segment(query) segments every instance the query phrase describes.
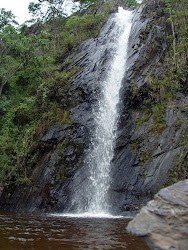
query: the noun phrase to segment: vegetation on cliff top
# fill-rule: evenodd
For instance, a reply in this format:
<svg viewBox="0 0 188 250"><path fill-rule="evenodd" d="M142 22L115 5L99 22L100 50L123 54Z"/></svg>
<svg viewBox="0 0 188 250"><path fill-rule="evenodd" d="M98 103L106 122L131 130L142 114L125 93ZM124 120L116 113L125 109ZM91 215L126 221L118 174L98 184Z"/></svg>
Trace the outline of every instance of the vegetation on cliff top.
<svg viewBox="0 0 188 250"><path fill-rule="evenodd" d="M45 1L40 1L35 5L30 3L30 10L37 21L30 28L25 25L18 26L15 21L14 16L11 12L1 9L0 18L0 128L0 181L8 186L13 182L19 184L25 183L30 184L29 177L34 164L38 158L40 153L37 148L39 139L42 135L51 125L69 123L69 111L71 104L67 104L67 100L60 100L55 97L59 89L66 94L69 87L69 81L77 71L76 67L70 71L62 70L62 63L65 63L68 55L73 52L80 43L89 38L96 37L107 18L114 8L115 1L111 0L107 1L79 1L83 4L91 5L87 10L81 10L73 14L69 17L63 16L59 3L63 1L46 1L49 3L48 11L39 15L40 9L40 4ZM165 60L165 64L168 65L168 70L162 78L158 79L154 76L148 79L149 83L148 97L145 101L145 106L152 107L153 116L160 124L163 119L163 113L166 102L173 98L178 90L185 92L186 90L187 73L186 69L188 56L186 51L188 43L186 36L187 32L187 9L186 0L166 0L166 6L164 10L167 14L166 22L169 30L168 37L168 50ZM136 6L136 0L124 0L124 3L127 7ZM67 65L71 62L67 61Z"/></svg>
<svg viewBox="0 0 188 250"><path fill-rule="evenodd" d="M107 18L111 10L111 5L104 2L97 14L92 11L92 5L89 10L91 12L82 16L80 11L67 18L63 15L52 15L50 17L48 12L44 22L44 14L32 27L27 27L25 24L21 26L15 25L14 15L9 11L1 8L0 19L0 55L1 59L0 64L0 139L1 143L0 148L0 181L10 185L12 181L19 184L23 182L29 182L28 178L31 172L33 162L35 162L38 156L37 146L39 138L51 125L69 123L69 106L65 105L66 100L58 100L54 97L57 91L65 92L69 86L69 81L76 72L75 68L68 72L65 70L61 70L62 66L61 64L65 59L82 41L96 36ZM54 11L53 7L50 11Z"/></svg>
<svg viewBox="0 0 188 250"><path fill-rule="evenodd" d="M187 23L188 17L188 6L186 0L177 1L177 0L161 0L153 2L158 7L151 13L146 13L149 17L153 16L151 21L142 33L142 40L144 44L147 40L152 28L160 24L164 32L167 46L163 55L158 63L154 66L150 72L151 73L143 74L143 78L146 77L146 82L142 88L136 89L133 83L132 88L132 100L134 105L134 98L139 100L138 104L139 106L141 119L137 119L137 128L141 126L145 126L145 137L149 138L153 136L160 138L167 127L168 120L167 115L167 110L172 109L177 120L175 129L177 131L183 127L181 140L177 146L182 147L181 152L177 157L177 163L175 167L169 170L165 184L165 185L169 185L180 180L187 178L188 174L187 164L186 166L188 148L187 147L188 138L186 118L187 116L188 106L183 100L187 95L188 91L188 76L187 72L188 60L188 41L187 37L188 33L188 27ZM154 145L148 153L148 149L142 153L140 157L141 165L146 166L148 161L152 159L152 154L156 149ZM151 51L155 50L154 45L150 43L147 48L148 58L151 59ZM138 149L140 147L140 139L132 144ZM177 100L182 98L182 104L178 107L177 104ZM147 4L146 8L153 1L145 0L144 3ZM178 111L182 110L182 115L178 113ZM147 175L147 169L145 169L146 173Z"/></svg>

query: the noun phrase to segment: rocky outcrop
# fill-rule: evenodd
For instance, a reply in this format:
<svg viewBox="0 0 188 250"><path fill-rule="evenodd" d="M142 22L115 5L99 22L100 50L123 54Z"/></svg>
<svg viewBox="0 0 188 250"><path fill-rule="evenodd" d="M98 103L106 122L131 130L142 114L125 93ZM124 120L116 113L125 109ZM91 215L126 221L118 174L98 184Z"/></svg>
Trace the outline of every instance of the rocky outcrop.
<svg viewBox="0 0 188 250"><path fill-rule="evenodd" d="M188 229L188 180L184 180L177 183L171 186L161 190L155 195L154 200L150 201L147 206L143 207L138 215L129 223L127 228L128 232L139 237L143 237L152 249L163 249L167 250L174 249L187 249Z"/></svg>
<svg viewBox="0 0 188 250"><path fill-rule="evenodd" d="M93 111L101 93L101 83L105 77L110 66L110 60L113 54L113 48L109 40L113 38L113 22L109 21L105 25L96 39L91 39L86 41L79 46L75 53L69 56L66 61L70 61L67 66L64 62L61 66L62 70L69 72L76 69L76 72L69 83L69 87L66 93L59 88L56 98L62 101L62 108L69 107L71 116L69 124L63 125L55 125L50 128L46 132L39 140L39 144L38 149L40 153L41 157L38 162L34 167L30 177L32 184L25 188L25 192L21 193L19 186L4 206L3 201L0 197L0 203L7 209L13 209L32 212L40 210L45 211L64 211L71 207L71 202L72 194L83 185L87 175L87 170L83 168L83 160L91 139L91 134L95 126L94 122ZM77 186L74 185L74 178L78 179ZM114 18L112 13L111 18Z"/></svg>
<svg viewBox="0 0 188 250"><path fill-rule="evenodd" d="M188 97L182 93L177 93L177 98L172 100L162 111L164 116L160 126L156 125L155 120L143 111L144 101L149 96L148 82L152 74L159 76L167 70L163 63L167 48L166 17L164 11L164 1L147 1L145 6L134 10L133 23L129 45L127 65L128 69L124 78L121 93L121 101L119 105L120 119L118 127L114 157L111 168L111 186L109 192L109 197L112 213L125 214L129 212L137 211L153 197L163 186L171 184L180 179L185 179L187 175L187 159L188 155L187 144L188 112ZM62 110L70 110L70 121L66 124L55 124L37 139L37 147L29 154L38 156L34 164L30 166L30 182L15 188L10 196L6 190L0 193L0 203L2 208L23 211L54 211L63 212L71 208L73 212L75 207L71 207L72 194L76 192L83 184L87 175L87 169L83 169L83 163L91 138L91 134L95 126L92 112L101 93L101 82L105 77L109 68L113 50L109 42L113 37L108 36L113 27L113 23L107 22L97 38L88 40L81 44L75 52L67 58L61 66L62 71L74 73L65 89L59 88L53 97L61 103ZM78 179L76 187L74 183L74 179Z"/></svg>
<svg viewBox="0 0 188 250"><path fill-rule="evenodd" d="M111 172L112 186L111 184L110 196L112 207L112 211L119 213L138 210L152 198L163 186L171 184L181 178L185 179L188 175L187 166L187 159L188 155L187 144L187 139L188 118L185 111L188 100L188 96L181 93L177 93L177 99L173 100L159 113L163 113L163 118L159 124L148 113L144 111L145 101L148 97L149 88L148 85L148 80L152 74L160 76L166 69L162 66L167 47L166 34L166 26L164 10L164 2L158 1L150 1L146 6L135 11L134 22L130 38L130 45L128 63L127 61L128 69L124 81L122 93L122 101L120 105L121 116L117 133L116 149Z"/></svg>

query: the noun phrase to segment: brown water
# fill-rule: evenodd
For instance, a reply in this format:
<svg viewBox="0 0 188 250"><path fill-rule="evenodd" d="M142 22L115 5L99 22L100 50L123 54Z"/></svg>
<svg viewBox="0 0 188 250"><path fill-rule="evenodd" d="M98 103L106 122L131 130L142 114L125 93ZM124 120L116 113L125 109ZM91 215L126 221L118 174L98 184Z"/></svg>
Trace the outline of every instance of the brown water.
<svg viewBox="0 0 188 250"><path fill-rule="evenodd" d="M147 250L149 249L145 243L141 239L129 235L126 231L126 226L129 220L124 218L76 218L53 216L39 216L27 214L18 214L14 213L0 212L0 249L6 250L29 249L41 250L51 249L55 250L62 249L118 249Z"/></svg>

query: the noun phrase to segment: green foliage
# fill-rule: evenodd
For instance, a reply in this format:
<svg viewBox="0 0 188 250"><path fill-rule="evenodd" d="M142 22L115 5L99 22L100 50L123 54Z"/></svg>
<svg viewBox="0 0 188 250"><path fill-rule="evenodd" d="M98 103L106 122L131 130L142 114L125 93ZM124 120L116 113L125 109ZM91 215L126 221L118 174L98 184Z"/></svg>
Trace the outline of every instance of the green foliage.
<svg viewBox="0 0 188 250"><path fill-rule="evenodd" d="M56 45L55 46L56 50L55 54L57 62L62 60L65 59L68 54L76 48L79 44L87 39L93 38L97 36L102 26L106 20L109 14L109 9L105 8L107 5L104 6L104 10L102 13L93 15L94 14L89 14L84 16L74 15L68 18L67 19L65 23L63 23L61 30L58 31L58 34L56 34L56 42L55 40Z"/></svg>
<svg viewBox="0 0 188 250"><path fill-rule="evenodd" d="M36 20L36 18L39 20L45 21L50 20L55 20L55 18L61 17L67 15L64 13L64 9L63 6L64 0L38 0L38 2L31 2L28 7L29 11L29 13L31 13Z"/></svg>
<svg viewBox="0 0 188 250"><path fill-rule="evenodd" d="M96 37L109 14L112 6L106 3L101 7L102 11L96 14L94 8L93 15L91 9L89 15L82 16L79 12L66 19L62 9L62 5L63 1L54 0L42 1L30 3L29 8L37 24L28 28L26 25L20 27L12 26L15 22L13 14L2 9L1 11L0 20L1 29L0 34L0 142L0 182L3 182L9 188L15 185L29 186L31 183L30 177L33 169L40 155L39 144L39 139L51 125L70 123L69 114L70 103L66 99L66 94L69 87L69 83L72 78L80 69L77 67L72 67L70 71L66 70L67 66L72 63L75 59L65 62L62 70L62 63L67 56L83 41L89 38ZM94 1L79 1L83 4L92 5ZM61 170L59 175L65 177L65 170ZM47 7L44 12L41 6L47 3ZM59 92L63 95L59 98L56 98ZM61 147L56 148L59 152ZM71 167L67 165L67 170Z"/></svg>
<svg viewBox="0 0 188 250"><path fill-rule="evenodd" d="M136 7L138 4L136 0L123 0L124 3L126 7L131 8L132 7Z"/></svg>
<svg viewBox="0 0 188 250"><path fill-rule="evenodd" d="M62 109L62 99L60 102L53 99L57 91L64 92L69 86L69 82L79 68L74 67L69 71L61 71L57 64L59 56L65 56L73 49L84 40L97 34L106 17L105 13L105 18L100 15L90 15L82 17L73 16L67 19L53 19L40 27L39 32L35 34L30 33L24 34L28 31L26 26L18 28L5 24L0 34L0 88L0 139L1 143L0 148L0 182L18 185L30 185L30 176L33 165L39 156L37 148L38 143L36 139L44 133L51 125L69 123L69 109ZM52 5L56 4L54 0Z"/></svg>
<svg viewBox="0 0 188 250"><path fill-rule="evenodd" d="M137 140L132 141L132 143L130 144L132 151L136 153L136 151L137 153L140 147L140 143L141 143L140 139L135 139Z"/></svg>
<svg viewBox="0 0 188 250"><path fill-rule="evenodd" d="M0 182L6 182L10 183L14 178L17 184L29 183L30 169L31 163L37 159L29 156L31 148L36 144L34 137L39 132L37 132L40 122L42 123L45 116L40 115L42 103L44 103L44 99L37 95L39 87L43 83L42 79L44 72L54 64L54 58L49 51L51 44L51 37L48 31L46 30L41 31L38 35L31 34L25 35L25 28L20 30L17 28L10 25L5 25L0 34L0 103L0 139L1 143L0 148ZM64 111L62 115L58 109L57 109L62 121L68 119ZM50 107L47 111L50 112Z"/></svg>
<svg viewBox="0 0 188 250"><path fill-rule="evenodd" d="M188 24L187 26L188 9L187 0L179 0L181 1L173 0L166 0L166 4L167 6L166 11L170 16L166 21L167 24L171 26L172 32L168 32L168 39L169 51L168 57L173 60L169 61L167 57L167 59L170 64L171 68L171 70L174 76L173 79L179 86L179 87L186 82L187 70L187 56L188 38L187 40L188 34Z"/></svg>
<svg viewBox="0 0 188 250"><path fill-rule="evenodd" d="M163 7L163 12L165 13L166 21L166 31L168 47L162 63L164 68L166 69L164 74L157 74L153 71L154 72L147 76L147 83L141 91L136 89L133 83L133 89L132 93L134 99L134 96L140 96L140 99L142 99L142 106L144 113L141 119L137 123L137 127L147 123L149 119L153 119L153 125L146 132L160 133L166 128L165 119L165 111L167 106L169 102L175 98L178 91L185 93L188 91L187 86L187 55L188 41L187 36L188 32L187 25L187 9L188 7L185 0L178 1L176 0L166 0L166 7ZM152 27L152 25L155 25L155 19L154 22L148 24L145 31L143 33L143 42L145 42ZM148 49L148 56L150 56L150 52L153 50L152 43ZM156 67L161 67L161 63L160 61ZM177 128L180 126L177 124ZM157 19L158 17L153 16Z"/></svg>
<svg viewBox="0 0 188 250"><path fill-rule="evenodd" d="M177 156L175 160L176 162L175 166L168 171L166 180L165 181L164 186L168 186L173 184L177 182L188 178L188 174L187 161L188 160L187 149L185 148L183 148Z"/></svg>
<svg viewBox="0 0 188 250"><path fill-rule="evenodd" d="M27 177L19 177L18 179L17 177L16 184L20 186L21 185L25 186L24 187L24 188L31 185L32 183L32 181Z"/></svg>
<svg viewBox="0 0 188 250"><path fill-rule="evenodd" d="M94 3L100 0L80 0L78 1L82 4ZM77 0L74 0L74 2L77 2Z"/></svg>
<svg viewBox="0 0 188 250"><path fill-rule="evenodd" d="M46 32L42 32L38 36L34 35L25 36L25 35L13 26L7 26L0 34L0 76L1 74L0 83L0 97L4 87L9 87L11 84L11 88L17 90L18 94L24 90L26 86L30 85L30 89L32 86L34 89L38 81L41 81L39 76L44 66L49 63L50 57L45 54L49 49L50 41Z"/></svg>
<svg viewBox="0 0 188 250"><path fill-rule="evenodd" d="M0 8L0 30L7 26L8 25L13 24L17 24L15 25L19 24L15 21L15 17L14 15L11 11L7 11L3 8Z"/></svg>
<svg viewBox="0 0 188 250"><path fill-rule="evenodd" d="M101 26L102 19L102 15L100 14L96 15L89 15L80 17L78 16L73 16L67 20L66 27L69 32L73 32L74 34L74 39L79 38L79 40L80 42L91 37L96 36Z"/></svg>
<svg viewBox="0 0 188 250"><path fill-rule="evenodd" d="M70 123L69 117L69 113L66 111L65 111L58 107L57 103L51 103L49 107L49 111L45 112L43 115L42 120L45 121L45 126L48 127L49 127L54 124L63 124Z"/></svg>

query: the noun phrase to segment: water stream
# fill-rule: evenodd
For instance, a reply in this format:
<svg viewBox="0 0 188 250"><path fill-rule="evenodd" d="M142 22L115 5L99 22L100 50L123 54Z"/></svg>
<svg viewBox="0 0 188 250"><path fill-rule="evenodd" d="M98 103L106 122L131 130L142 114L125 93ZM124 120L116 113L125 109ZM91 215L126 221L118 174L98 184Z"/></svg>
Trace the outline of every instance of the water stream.
<svg viewBox="0 0 188 250"><path fill-rule="evenodd" d="M126 71L127 52L129 36L131 25L132 12L119 7L119 11L110 18L107 25L108 29L111 25L110 33L104 32L109 35L108 45L112 55L109 69L104 80L100 83L101 87L101 97L97 104L93 109L93 114L95 118L96 127L91 142L85 161L85 168L89 169L87 178L80 190L75 193L72 202L77 204L77 213L71 214L55 214L39 216L25 214L8 213L0 211L0 248L5 250L16 249L112 249L125 249L144 250L149 249L142 240L128 234L125 229L129 219L120 216L116 217L110 215L110 205L108 199L108 191L110 187L110 176L111 162L113 158L114 144L116 137L117 124L119 116L118 111L119 95L123 78Z"/></svg>
<svg viewBox="0 0 188 250"><path fill-rule="evenodd" d="M88 180L84 183L84 187L82 187L82 191L75 194L73 202L78 203L78 213L86 212L89 215L108 214L109 212L108 192L110 185L110 172L111 162L113 158L114 144L116 135L118 116L119 116L117 106L119 102L119 95L123 78L125 74L126 70L127 53L128 43L131 26L132 12L124 9L120 7L117 13L112 18L108 20L108 27L113 24L113 28L108 33L108 39L107 50L109 46L113 51L109 69L104 80L101 83L101 96L97 104L97 108L94 106L93 113L95 120L96 128L93 134L92 140L85 161L85 167L89 169Z"/></svg>

